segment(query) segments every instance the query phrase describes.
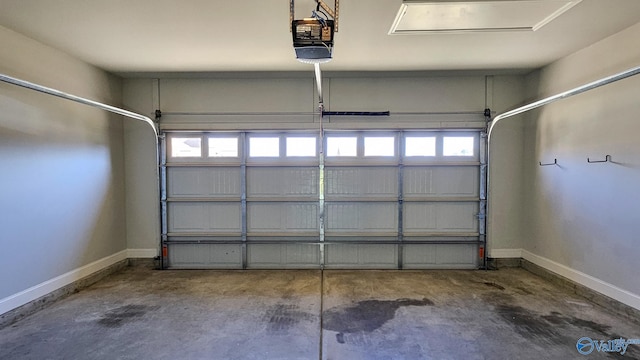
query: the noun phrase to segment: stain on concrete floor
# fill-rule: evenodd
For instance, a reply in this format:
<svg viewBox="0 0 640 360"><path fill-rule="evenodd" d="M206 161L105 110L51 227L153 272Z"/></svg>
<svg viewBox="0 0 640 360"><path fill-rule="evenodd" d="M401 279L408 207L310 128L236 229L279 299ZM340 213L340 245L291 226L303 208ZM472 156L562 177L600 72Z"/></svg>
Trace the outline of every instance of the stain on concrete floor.
<svg viewBox="0 0 640 360"><path fill-rule="evenodd" d="M271 333L276 333L287 332L292 329L293 329L302 321L312 321L315 317L315 315L301 311L298 305L292 304L279 304L270 307L265 311L265 315L261 320L267 323L267 331Z"/></svg>
<svg viewBox="0 0 640 360"><path fill-rule="evenodd" d="M434 305L431 300L424 298L420 300L414 299L380 300L366 300L360 301L355 304L344 307L337 307L326 310L323 314L323 329L337 331L336 339L340 343L344 343L344 333L371 332L381 327L390 320L394 318L396 312L400 307L411 306L430 306Z"/></svg>
<svg viewBox="0 0 640 360"><path fill-rule="evenodd" d="M132 304L126 305L107 311L97 322L99 325L111 328L115 328L134 321L138 320L150 311L156 310L160 307L156 306L137 305Z"/></svg>
<svg viewBox="0 0 640 360"><path fill-rule="evenodd" d="M519 306L505 305L497 305L496 310L497 314L507 323L511 325L515 331L519 334L543 345L547 343L562 344L570 342L570 338L565 336L568 325L572 325L567 318L563 317L557 313L549 315L542 315L538 313Z"/></svg>
<svg viewBox="0 0 640 360"><path fill-rule="evenodd" d="M504 288L502 285L492 282L484 282L484 285L500 290L505 290L505 286Z"/></svg>

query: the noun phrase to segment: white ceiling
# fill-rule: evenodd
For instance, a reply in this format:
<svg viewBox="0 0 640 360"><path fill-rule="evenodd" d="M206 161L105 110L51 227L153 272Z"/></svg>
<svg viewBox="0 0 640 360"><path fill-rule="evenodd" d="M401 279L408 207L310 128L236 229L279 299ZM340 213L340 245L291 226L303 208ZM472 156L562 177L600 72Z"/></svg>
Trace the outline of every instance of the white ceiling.
<svg viewBox="0 0 640 360"><path fill-rule="evenodd" d="M312 66L296 62L289 30L289 0L0 0L0 25L52 46L106 70L122 74L145 72L225 72L248 71L310 71ZM339 30L336 34L333 61L322 65L323 70L338 71L521 70L538 68L624 29L640 21L640 0L584 0L537 31L467 33L461 34L387 35L401 4L402 0L340 0ZM315 5L314 0L296 0L296 19L309 16ZM332 6L333 0L324 0Z"/></svg>

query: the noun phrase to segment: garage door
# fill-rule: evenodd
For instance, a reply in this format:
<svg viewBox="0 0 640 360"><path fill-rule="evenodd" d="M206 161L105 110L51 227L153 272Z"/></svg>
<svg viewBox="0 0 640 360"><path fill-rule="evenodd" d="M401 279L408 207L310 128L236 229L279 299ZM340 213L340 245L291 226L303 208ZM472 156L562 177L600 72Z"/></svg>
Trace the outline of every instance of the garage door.
<svg viewBox="0 0 640 360"><path fill-rule="evenodd" d="M170 268L352 268L356 269L435 268L476 268L479 264L479 248L482 244L484 231L481 201L483 181L481 154L483 138L478 131L404 131L328 131L322 134L306 132L168 132L164 142L162 174L163 191L162 208L164 266Z"/></svg>

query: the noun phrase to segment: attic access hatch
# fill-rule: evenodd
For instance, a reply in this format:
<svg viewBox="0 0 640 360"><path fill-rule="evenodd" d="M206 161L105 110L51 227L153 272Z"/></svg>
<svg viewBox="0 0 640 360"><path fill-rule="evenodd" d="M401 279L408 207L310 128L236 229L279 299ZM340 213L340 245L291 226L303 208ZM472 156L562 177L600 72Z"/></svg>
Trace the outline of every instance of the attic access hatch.
<svg viewBox="0 0 640 360"><path fill-rule="evenodd" d="M536 31L581 2L582 0L470 0L463 1L450 0L404 0L391 27L389 34L420 34L498 31Z"/></svg>

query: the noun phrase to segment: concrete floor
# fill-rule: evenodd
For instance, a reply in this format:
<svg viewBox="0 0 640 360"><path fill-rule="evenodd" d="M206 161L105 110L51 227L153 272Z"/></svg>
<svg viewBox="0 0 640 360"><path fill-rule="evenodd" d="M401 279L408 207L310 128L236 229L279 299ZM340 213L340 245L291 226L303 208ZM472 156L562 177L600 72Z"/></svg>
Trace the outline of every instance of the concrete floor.
<svg viewBox="0 0 640 360"><path fill-rule="evenodd" d="M610 358L640 359L640 345L629 345L625 356L594 352L587 356L577 353L576 342L585 335L595 340L640 339L640 325L576 296L522 269L510 268L493 271L336 271L214 271L159 271L137 266L130 267L56 303L39 312L0 330L0 359L364 359L587 359Z"/></svg>

